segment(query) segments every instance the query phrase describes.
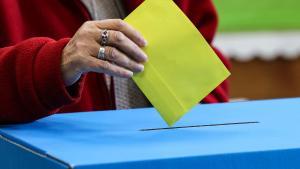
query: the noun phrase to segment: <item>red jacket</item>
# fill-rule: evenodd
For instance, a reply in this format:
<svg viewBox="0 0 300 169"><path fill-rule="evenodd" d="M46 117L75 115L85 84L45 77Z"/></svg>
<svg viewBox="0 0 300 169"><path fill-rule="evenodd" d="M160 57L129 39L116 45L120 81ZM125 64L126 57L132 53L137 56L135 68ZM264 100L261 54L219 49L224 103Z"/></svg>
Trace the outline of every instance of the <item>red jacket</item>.
<svg viewBox="0 0 300 169"><path fill-rule="evenodd" d="M60 68L61 54L62 50L72 36L84 21L91 19L87 10L79 0L49 0L45 1L37 0L0 0L0 110L0 124L26 122L30 121L59 112L73 112L112 109L115 109L113 92L109 92L105 84L105 77L101 74L89 73L73 86L66 88L63 82ZM211 0L177 0L176 2L179 6L199 29L208 42L211 43L216 30L217 20L216 13ZM203 100L203 102L210 103L227 101L228 97L228 93L227 84L224 82ZM123 0L128 13L138 6L143 0ZM220 53L216 51L224 63L228 66L228 63Z"/></svg>

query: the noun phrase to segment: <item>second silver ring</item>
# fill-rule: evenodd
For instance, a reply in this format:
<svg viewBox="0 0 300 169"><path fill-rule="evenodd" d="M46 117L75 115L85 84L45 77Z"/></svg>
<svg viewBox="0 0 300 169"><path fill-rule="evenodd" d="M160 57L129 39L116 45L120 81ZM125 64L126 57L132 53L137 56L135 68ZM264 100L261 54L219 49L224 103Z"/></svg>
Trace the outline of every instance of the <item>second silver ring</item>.
<svg viewBox="0 0 300 169"><path fill-rule="evenodd" d="M103 47L101 46L98 53L97 58L103 60L105 60L105 47Z"/></svg>

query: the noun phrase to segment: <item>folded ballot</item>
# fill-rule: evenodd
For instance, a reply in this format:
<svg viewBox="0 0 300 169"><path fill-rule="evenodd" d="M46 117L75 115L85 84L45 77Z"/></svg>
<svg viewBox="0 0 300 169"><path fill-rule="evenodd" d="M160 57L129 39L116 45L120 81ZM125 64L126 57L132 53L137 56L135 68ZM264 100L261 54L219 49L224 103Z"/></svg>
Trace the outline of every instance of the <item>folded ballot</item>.
<svg viewBox="0 0 300 169"><path fill-rule="evenodd" d="M230 75L229 71L226 68L210 46L190 20L183 13L172 0L146 0L124 20L140 31L149 44L143 49L149 57L145 64L145 68L143 72L134 75L133 79L140 89L157 110L169 126L173 125L177 121L194 106L206 96Z"/></svg>

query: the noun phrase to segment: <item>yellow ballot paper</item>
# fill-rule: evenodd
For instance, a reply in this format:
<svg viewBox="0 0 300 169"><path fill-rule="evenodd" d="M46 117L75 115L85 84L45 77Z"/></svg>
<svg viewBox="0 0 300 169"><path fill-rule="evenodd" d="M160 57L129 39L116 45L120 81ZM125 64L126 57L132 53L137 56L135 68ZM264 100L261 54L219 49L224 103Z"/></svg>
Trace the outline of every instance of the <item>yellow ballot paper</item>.
<svg viewBox="0 0 300 169"><path fill-rule="evenodd" d="M148 42L148 44L144 49L149 58L145 64L145 68L143 72L134 75L133 79L137 85L157 110L170 127L194 106L206 96L231 74L229 72L197 29L172 0L147 0L143 3L124 20L140 31Z"/></svg>

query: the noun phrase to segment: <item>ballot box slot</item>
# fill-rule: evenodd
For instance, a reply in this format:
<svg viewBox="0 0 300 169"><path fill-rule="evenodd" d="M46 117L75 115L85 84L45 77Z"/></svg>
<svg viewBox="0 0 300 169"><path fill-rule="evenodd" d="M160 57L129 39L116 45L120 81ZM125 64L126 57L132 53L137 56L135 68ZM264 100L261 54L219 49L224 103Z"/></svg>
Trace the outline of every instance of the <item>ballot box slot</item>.
<svg viewBox="0 0 300 169"><path fill-rule="evenodd" d="M208 124L195 125L183 126L166 127L160 128L154 128L140 129L140 131L148 131L165 130L170 130L179 129L194 128L211 127L222 126L239 125L252 124L256 124L260 122L256 121L246 121L244 122L234 122L224 123Z"/></svg>

